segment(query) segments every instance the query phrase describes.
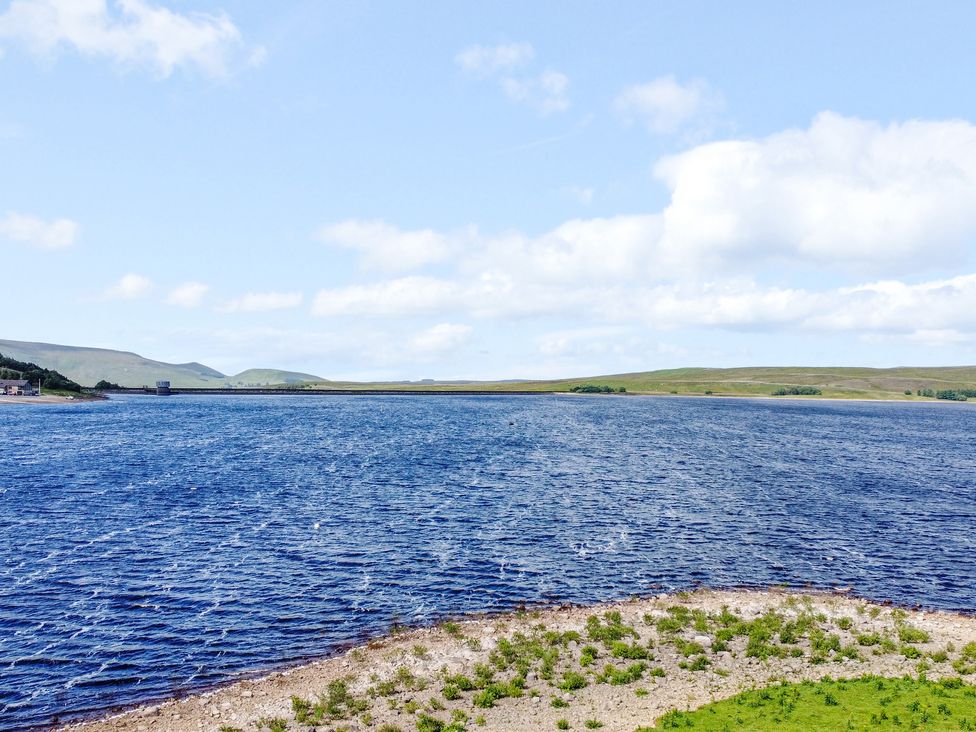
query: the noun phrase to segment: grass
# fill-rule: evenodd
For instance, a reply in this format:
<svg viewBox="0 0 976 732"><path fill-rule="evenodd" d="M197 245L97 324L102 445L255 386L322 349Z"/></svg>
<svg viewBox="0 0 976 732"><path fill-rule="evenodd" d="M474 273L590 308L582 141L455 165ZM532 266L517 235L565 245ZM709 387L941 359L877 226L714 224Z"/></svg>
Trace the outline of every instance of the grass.
<svg viewBox="0 0 976 732"><path fill-rule="evenodd" d="M618 389L623 388L629 393L732 396L771 396L775 390L807 386L821 389L820 398L887 399L913 401L935 401L916 394L920 388L934 391L976 387L976 367L910 367L883 369L851 367L749 367L745 368L684 368L610 375L601 375L541 381L503 382L403 382L389 383L327 382L315 385L310 388L363 390L374 389L389 389L401 391L456 391L473 390L491 392L521 391L568 392L572 387L591 382ZM585 395L580 398L608 398L600 396L589 397ZM811 398L786 396L781 398ZM627 398L623 395L612 398Z"/></svg>
<svg viewBox="0 0 976 732"><path fill-rule="evenodd" d="M957 679L945 679L939 682L911 678L891 679L867 676L858 679L785 684L747 692L723 701L709 704L691 712L673 711L658 719L657 727L665 729L692 728L700 732L731 730L764 730L788 732L806 732L810 730L976 730L976 689Z"/></svg>

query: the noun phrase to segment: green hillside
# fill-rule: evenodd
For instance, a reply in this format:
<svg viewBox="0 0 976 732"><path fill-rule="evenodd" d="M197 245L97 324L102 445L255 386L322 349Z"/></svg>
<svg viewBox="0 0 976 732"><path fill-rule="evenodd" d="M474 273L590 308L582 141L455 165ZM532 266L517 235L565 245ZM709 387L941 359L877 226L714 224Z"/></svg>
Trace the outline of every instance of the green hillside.
<svg viewBox="0 0 976 732"><path fill-rule="evenodd" d="M904 367L884 369L849 367L799 367L685 368L600 376L587 376L555 380L503 381L333 382L311 374L269 369L250 369L228 376L199 363L172 364L144 358L134 353L103 349L4 340L0 340L0 354L55 370L84 386L91 386L103 379L124 386L137 387L154 384L156 380L169 380L174 387L253 387L275 385L300 385L309 389L329 389L421 391L471 391L504 392L516 391L567 392L573 387L589 384L625 389L628 393L733 396L772 396L775 390L793 387L816 387L825 398L921 400L933 397L917 395L919 391L976 390L976 366L942 367Z"/></svg>
<svg viewBox="0 0 976 732"><path fill-rule="evenodd" d="M235 387L264 386L285 384L287 385L308 382L322 382L322 378L314 375L273 369L249 369L234 375L225 377L224 381Z"/></svg>
<svg viewBox="0 0 976 732"><path fill-rule="evenodd" d="M441 382L413 382L379 383L333 382L322 384L310 384L305 388L391 389L407 391L430 390L446 391L469 390L498 391L568 391L571 387L586 384L606 385L616 389L623 387L629 393L734 396L771 396L776 389L793 386L811 386L820 389L824 398L885 399L912 400L925 399L915 393L920 390L976 389L976 366L959 367L906 367L883 369L848 367L757 367L724 369L704 368L688 368L599 376L589 376L557 380L453 383Z"/></svg>
<svg viewBox="0 0 976 732"><path fill-rule="evenodd" d="M105 349L5 340L0 340L0 354L22 361L28 361L59 372L83 386L91 386L102 380L128 387L152 385L158 380L169 380L174 387L213 387L297 383L308 381L322 381L321 377L294 372L270 369L250 369L230 377L199 363L172 364L145 358L134 353Z"/></svg>

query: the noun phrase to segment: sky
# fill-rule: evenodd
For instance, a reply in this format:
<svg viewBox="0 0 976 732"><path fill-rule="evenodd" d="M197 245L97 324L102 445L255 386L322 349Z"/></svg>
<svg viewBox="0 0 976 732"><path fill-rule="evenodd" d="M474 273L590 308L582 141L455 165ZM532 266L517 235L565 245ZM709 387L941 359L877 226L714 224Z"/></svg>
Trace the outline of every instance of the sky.
<svg viewBox="0 0 976 732"><path fill-rule="evenodd" d="M969 2L541 2L134 0L0 0L0 289L6 315L0 338L114 348L172 362L199 361L229 374L251 367L293 368L336 380L571 377L689 366L828 365L959 365L976 363L976 146L976 4Z"/></svg>

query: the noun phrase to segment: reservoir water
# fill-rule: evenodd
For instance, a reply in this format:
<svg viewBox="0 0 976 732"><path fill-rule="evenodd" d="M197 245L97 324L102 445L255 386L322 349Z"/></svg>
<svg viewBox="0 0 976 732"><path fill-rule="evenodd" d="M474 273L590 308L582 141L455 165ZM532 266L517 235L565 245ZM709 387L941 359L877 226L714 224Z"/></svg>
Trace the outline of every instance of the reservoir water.
<svg viewBox="0 0 976 732"><path fill-rule="evenodd" d="M400 623L426 623L465 612L502 610L524 603L596 602L701 585L845 586L868 598L976 612L976 410L973 405L623 397L424 396L130 397L97 403L0 409L0 730L18 730L219 683L242 674L322 655Z"/></svg>

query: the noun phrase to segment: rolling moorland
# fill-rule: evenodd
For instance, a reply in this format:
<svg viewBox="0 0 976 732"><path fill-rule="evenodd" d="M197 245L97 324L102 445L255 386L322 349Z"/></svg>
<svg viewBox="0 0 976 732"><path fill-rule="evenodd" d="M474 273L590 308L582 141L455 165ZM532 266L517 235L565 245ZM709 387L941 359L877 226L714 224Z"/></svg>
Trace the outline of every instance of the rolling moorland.
<svg viewBox="0 0 976 732"><path fill-rule="evenodd" d="M378 382L331 381L312 374L273 369L250 369L234 375L225 375L200 363L173 364L148 359L131 352L40 343L0 340L0 353L22 361L28 361L59 372L87 388L103 380L125 387L140 387L164 378L177 388L233 388L251 386L276 386L284 389L427 392L476 391L493 392L568 392L585 384L598 385L620 392L644 394L716 396L774 396L776 391L800 389L820 398L932 401L941 392L971 392L976 389L976 366L871 368L851 367L799 367L687 368L546 380L466 381L433 380Z"/></svg>
<svg viewBox="0 0 976 732"><path fill-rule="evenodd" d="M174 387L206 387L210 388L252 386L262 386L270 384L291 384L303 382L321 382L322 378L314 375L274 369L249 369L234 375L226 375L199 363L172 364L145 358L134 353L106 349L6 340L0 340L0 354L21 361L34 363L59 372L83 386L90 387L103 380L126 387L137 387L154 384L156 380L169 380Z"/></svg>
<svg viewBox="0 0 976 732"><path fill-rule="evenodd" d="M822 392L817 396L827 398L913 400L931 400L937 392L976 389L976 366L954 367L904 367L885 369L847 367L758 367L722 369L716 368L685 368L622 374L538 381L471 382L391 382L387 383L327 382L302 385L306 389L387 389L409 391L468 391L473 390L495 392L518 391L565 392L584 384L596 384L617 390L624 389L627 393L732 396L772 396L775 391L793 386L811 387ZM918 391L929 392L931 396L918 395Z"/></svg>

